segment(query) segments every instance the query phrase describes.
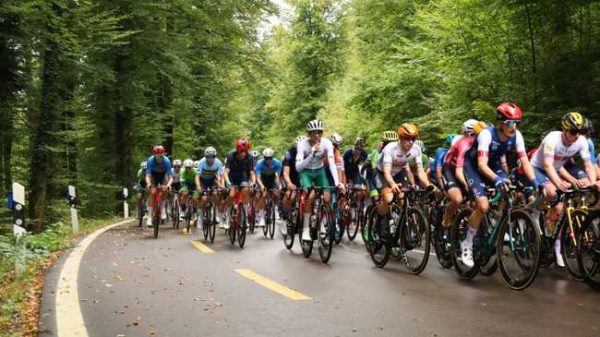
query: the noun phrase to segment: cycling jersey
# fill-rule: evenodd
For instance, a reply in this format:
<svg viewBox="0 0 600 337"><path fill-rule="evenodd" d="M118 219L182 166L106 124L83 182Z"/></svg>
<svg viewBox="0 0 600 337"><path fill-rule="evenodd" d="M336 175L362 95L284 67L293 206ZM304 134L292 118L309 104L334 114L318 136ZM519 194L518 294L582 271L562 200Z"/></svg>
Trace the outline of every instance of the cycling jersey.
<svg viewBox="0 0 600 337"><path fill-rule="evenodd" d="M323 138L320 143L320 150L317 152L313 151L313 147L310 143L308 138L299 143L297 147L296 164L296 168L299 173L306 169L314 171L318 170L324 167L325 156L328 160L328 166L336 186L340 183L339 182L334 155L334 147L330 140Z"/></svg>
<svg viewBox="0 0 600 337"><path fill-rule="evenodd" d="M259 161L256 166L256 174L263 179L275 179L275 176L279 176L282 169L282 163L277 159L273 157L270 164L264 159Z"/></svg>
<svg viewBox="0 0 600 337"><path fill-rule="evenodd" d="M195 178L197 174L197 172L196 168L191 168L190 170L184 169L180 171L180 182L183 184L189 184L187 185L195 184Z"/></svg>
<svg viewBox="0 0 600 337"><path fill-rule="evenodd" d="M353 185L357 185L362 184L362 181L360 175L359 165L363 164L367 160L368 156L367 152L361 149L359 153L353 149L347 149L343 155L344 169L347 178L351 181ZM355 153L358 153L358 156L355 160Z"/></svg>
<svg viewBox="0 0 600 337"><path fill-rule="evenodd" d="M491 169L501 168L501 163L505 155L514 148L517 152L517 156L520 158L526 155L526 151L524 141L522 135L519 130L516 130L514 135L505 141L501 141L499 134L501 131L495 126L489 126L481 131L481 132L477 137L475 143L468 152L467 159L475 163L476 163L478 157L488 157L489 159L488 164Z"/></svg>
<svg viewBox="0 0 600 337"><path fill-rule="evenodd" d="M553 167L558 171L571 158L578 153L584 161L591 158L589 150L589 146L584 136L580 135L574 143L568 146L563 143L563 138L564 136L562 131L552 131L542 141L537 151L533 154L531 162L532 165L537 168L543 170L544 166L544 158L549 157L553 158Z"/></svg>
<svg viewBox="0 0 600 337"><path fill-rule="evenodd" d="M196 169L197 173L203 181L214 181L218 176L223 174L223 165L221 161L217 158L215 158L211 166L207 161L206 157L205 157L200 160Z"/></svg>
<svg viewBox="0 0 600 337"><path fill-rule="evenodd" d="M173 171L173 183L179 183L180 181L180 175L182 171L182 169L179 170L179 172L176 172L174 168Z"/></svg>
<svg viewBox="0 0 600 337"><path fill-rule="evenodd" d="M240 159L238 153L234 150L229 152L226 159L226 168L230 169L229 176L230 182L235 185L239 185L246 182L250 179L250 173L254 171L253 164L253 158L250 154L246 154L246 158Z"/></svg>
<svg viewBox="0 0 600 337"><path fill-rule="evenodd" d="M161 174L169 176L173 176L172 166L170 161L165 155L160 162L156 161L155 156L150 156L147 161L146 175L149 176L153 174Z"/></svg>
<svg viewBox="0 0 600 337"><path fill-rule="evenodd" d="M421 166L425 168L428 167L429 167L430 158L425 154L421 154L420 159L422 165ZM416 164L417 160L418 159L414 158L409 161L409 166L411 170L412 171L414 171L416 168Z"/></svg>
<svg viewBox="0 0 600 337"><path fill-rule="evenodd" d="M289 176L290 180L294 185L298 186L299 184L299 178L295 163L297 153L297 149L295 146L286 151L284 155L283 165L285 168L285 166L289 167Z"/></svg>
<svg viewBox="0 0 600 337"><path fill-rule="evenodd" d="M465 157L467 153L471 148L475 140L475 137L463 137L451 147L446 156L445 160L445 164L450 167L454 169L458 167L463 167L464 165Z"/></svg>
<svg viewBox="0 0 600 337"><path fill-rule="evenodd" d="M408 163L411 159L420 158L422 154L420 148L414 145L406 152L402 149L400 141L390 143L385 146L377 162L377 168L380 172L384 172L384 167L392 167L391 175L395 176L403 170L408 168ZM417 168L422 166L422 160L417 160L415 164Z"/></svg>
<svg viewBox="0 0 600 337"><path fill-rule="evenodd" d="M596 153L594 143L592 139L591 138L587 138L587 141L590 155L590 159L594 165L598 163L596 156Z"/></svg>

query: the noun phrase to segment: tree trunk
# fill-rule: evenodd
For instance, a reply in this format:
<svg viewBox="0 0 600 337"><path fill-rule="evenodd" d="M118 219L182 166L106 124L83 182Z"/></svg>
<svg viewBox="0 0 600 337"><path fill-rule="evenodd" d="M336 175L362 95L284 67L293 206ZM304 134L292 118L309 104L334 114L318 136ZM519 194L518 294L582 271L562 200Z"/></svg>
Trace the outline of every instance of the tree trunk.
<svg viewBox="0 0 600 337"><path fill-rule="evenodd" d="M48 188L50 177L53 171L53 155L49 147L55 144L55 137L53 133L55 126L54 122L59 115L58 113L60 92L59 91L59 77L60 73L59 64L60 52L59 45L55 41L49 40L46 44L44 59L42 78L40 112L37 126L33 133L32 146L31 167L36 169L30 170L29 216L32 222L32 230L36 233L41 232L46 205Z"/></svg>
<svg viewBox="0 0 600 337"><path fill-rule="evenodd" d="M123 186L127 186L131 180L132 172L131 173L132 157L132 136L133 110L132 106L133 102L133 96L131 78L131 68L129 54L121 53L117 56L116 63L116 70L117 82L121 89L117 98L120 104L116 104L114 123L115 131L115 147L116 161L115 165L116 181Z"/></svg>

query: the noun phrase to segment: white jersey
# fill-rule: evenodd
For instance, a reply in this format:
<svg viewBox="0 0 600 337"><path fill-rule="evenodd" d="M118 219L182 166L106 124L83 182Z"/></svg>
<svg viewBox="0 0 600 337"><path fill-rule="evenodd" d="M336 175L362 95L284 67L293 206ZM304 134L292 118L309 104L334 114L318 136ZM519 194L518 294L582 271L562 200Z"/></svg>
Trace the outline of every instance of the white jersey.
<svg viewBox="0 0 600 337"><path fill-rule="evenodd" d="M173 183L179 183L179 176L181 172L180 170L177 174L173 168L173 176L172 174Z"/></svg>
<svg viewBox="0 0 600 337"><path fill-rule="evenodd" d="M394 176L406 168L408 168L408 164L410 160L418 158L415 162L417 167L422 167L421 155L422 155L420 147L413 145L409 151L405 152L400 145L400 141L390 143L385 146L377 162L377 169L382 172L384 172L384 167L392 167L391 175Z"/></svg>
<svg viewBox="0 0 600 337"><path fill-rule="evenodd" d="M583 160L589 160L591 158L586 138L580 135L574 143L568 146L565 145L562 140L563 132L559 131L552 131L542 141L540 145L533 155L532 154L531 164L535 167L543 170L545 157L549 157L553 158L553 165L555 170L559 170L568 160L578 153Z"/></svg>
<svg viewBox="0 0 600 337"><path fill-rule="evenodd" d="M334 179L335 184L338 185L339 181L334 156L334 147L330 140L322 137L320 144L320 150L317 152L314 151L314 147L310 144L309 139L305 139L297 145L296 165L296 169L298 173L305 169L312 169L310 170L318 169L324 166L325 157L327 158L329 169Z"/></svg>

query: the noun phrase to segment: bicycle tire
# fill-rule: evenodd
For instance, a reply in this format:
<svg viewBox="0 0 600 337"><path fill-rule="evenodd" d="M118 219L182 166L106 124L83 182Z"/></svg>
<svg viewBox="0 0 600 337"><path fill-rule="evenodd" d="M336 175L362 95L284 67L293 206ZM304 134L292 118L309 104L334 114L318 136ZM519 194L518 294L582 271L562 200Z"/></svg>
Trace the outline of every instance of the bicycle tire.
<svg viewBox="0 0 600 337"><path fill-rule="evenodd" d="M297 223L297 210L292 206L288 212L288 216L285 224L287 227L287 231L286 235L283 235L284 246L289 250L291 250L294 244L295 237L296 233Z"/></svg>
<svg viewBox="0 0 600 337"><path fill-rule="evenodd" d="M391 252L391 233L389 233L389 226L385 220L386 219L380 219L375 209L373 209L369 218L367 226L368 245L367 249L375 266L381 268L385 267L385 266L389 260ZM382 255L379 255L380 251Z"/></svg>
<svg viewBox="0 0 600 337"><path fill-rule="evenodd" d="M591 288L595 290L600 290L600 210L594 210L590 212L585 224L581 231L578 232L577 245L578 243L577 256L577 262L584 275L584 282Z"/></svg>
<svg viewBox="0 0 600 337"><path fill-rule="evenodd" d="M358 205L354 202L351 206L351 214L350 223L346 227L346 231L349 241L354 241L360 229L360 222L362 215L361 213L363 209L363 202L361 201Z"/></svg>
<svg viewBox="0 0 600 337"><path fill-rule="evenodd" d="M332 223L332 217L333 217L331 208L328 205L322 204L321 209L317 217L317 221L319 233L319 254L322 262L327 264L331 257L333 244L332 239L334 235ZM323 233L321 233L320 228L321 224L325 227ZM325 224L323 225L323 220L325 220Z"/></svg>
<svg viewBox="0 0 600 337"><path fill-rule="evenodd" d="M585 277L584 272L579 267L577 260L577 238L578 232L585 222L588 216L588 212L581 209L576 209L570 214L573 221L573 227L574 233L571 233L571 229L568 223L568 218L566 215L561 225L561 237L560 241L561 247L561 254L567 270L568 270L572 277L579 281L583 281Z"/></svg>
<svg viewBox="0 0 600 337"><path fill-rule="evenodd" d="M272 201L272 205L270 213L269 230L269 235L271 240L273 240L275 234L276 222L276 218L275 205Z"/></svg>
<svg viewBox="0 0 600 337"><path fill-rule="evenodd" d="M497 238L496 248L497 264L502 276L505 285L511 289L516 290L523 290L530 286L536 278L539 269L541 245L541 235L539 229L533 222L529 214L523 210L512 210L510 217L511 221L506 220L500 226ZM513 257L516 263L511 263ZM511 268L513 264L516 268Z"/></svg>
<svg viewBox="0 0 600 337"><path fill-rule="evenodd" d="M238 230L238 243L239 247L243 249L246 241L246 232L247 226L246 221L246 216L244 207L242 206L240 209L238 223L237 232Z"/></svg>
<svg viewBox="0 0 600 337"><path fill-rule="evenodd" d="M237 231L235 227L236 226L236 222L237 220L233 218L236 217L235 210L236 209L232 206L230 209L229 225L229 229L227 230L229 235L231 245L234 245L236 240L236 235Z"/></svg>
<svg viewBox="0 0 600 337"><path fill-rule="evenodd" d="M427 265L430 253L431 245L430 241L431 237L429 224L423 212L417 207L410 207L407 212L406 226L400 224L400 236L403 247L405 251L403 255L405 264L410 273L417 275L423 272ZM411 257L414 256L414 260L419 262L413 265L409 261L409 257ZM423 258L419 261L420 255Z"/></svg>

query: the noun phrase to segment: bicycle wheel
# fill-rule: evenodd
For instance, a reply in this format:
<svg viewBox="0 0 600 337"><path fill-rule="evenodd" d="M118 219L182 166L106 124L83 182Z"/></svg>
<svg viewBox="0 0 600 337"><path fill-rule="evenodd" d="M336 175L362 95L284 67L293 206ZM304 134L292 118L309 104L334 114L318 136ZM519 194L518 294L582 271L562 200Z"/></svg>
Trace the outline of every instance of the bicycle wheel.
<svg viewBox="0 0 600 337"><path fill-rule="evenodd" d="M179 215L180 217L179 208L179 203L177 199L174 199L176 200L172 203L174 204L172 207L172 218L173 228L177 230L179 229L180 221Z"/></svg>
<svg viewBox="0 0 600 337"><path fill-rule="evenodd" d="M248 223L250 233L253 234L255 230L256 220L256 214L254 206L254 198L252 198L248 207L247 221Z"/></svg>
<svg viewBox="0 0 600 337"><path fill-rule="evenodd" d="M264 226L262 227L263 235L264 237L268 237L269 229L269 224L268 222L270 218L269 213L270 215L270 209L271 205L268 201L265 205L263 212L264 220Z"/></svg>
<svg viewBox="0 0 600 337"><path fill-rule="evenodd" d="M272 205L271 207L269 219L269 235L271 239L273 239L275 234L276 224L276 216L275 205L272 201L271 203Z"/></svg>
<svg viewBox="0 0 600 337"><path fill-rule="evenodd" d="M367 225L368 247L367 249L375 266L382 268L386 265L390 257L391 249L392 234L390 232L388 220L377 215L376 209L373 209L369 218Z"/></svg>
<svg viewBox="0 0 600 337"><path fill-rule="evenodd" d="M209 227L208 231L209 235L209 239L210 243L214 243L216 228L217 220L216 216L217 206L213 204L211 208L211 215L210 220L209 222L207 217L207 222L209 223Z"/></svg>
<svg viewBox="0 0 600 337"><path fill-rule="evenodd" d="M303 254L306 258L309 258L312 252L313 248L314 240L313 242L312 237L306 238L303 237L303 228L299 230L299 239L301 246ZM303 221L303 219L300 220Z"/></svg>
<svg viewBox="0 0 600 337"><path fill-rule="evenodd" d="M317 222L319 227L319 252L321 259L322 263L327 263L331 257L333 242L332 244L334 234L333 231L334 229L332 225L332 217L333 217L331 208L328 205L322 204L321 209L317 217Z"/></svg>
<svg viewBox="0 0 600 337"><path fill-rule="evenodd" d="M238 232L238 243L240 248L244 248L245 243L246 239L247 221L244 207L240 207L237 230Z"/></svg>
<svg viewBox="0 0 600 337"><path fill-rule="evenodd" d="M235 244L237 229L236 225L237 227L238 225L237 220L236 207L235 209L233 205L230 210L229 225L229 227L228 232L231 244L233 245Z"/></svg>
<svg viewBox="0 0 600 337"><path fill-rule="evenodd" d="M453 265L460 278L469 280L476 276L479 271L480 263L478 259L474 258L474 267L469 267L462 263L461 257L462 253L460 244L466 237L468 229L468 219L472 212L470 208L465 208L456 215L455 220L450 229L450 239Z"/></svg>
<svg viewBox="0 0 600 337"><path fill-rule="evenodd" d="M578 231L577 240L578 247L577 252L577 260L579 268L584 273L584 281L593 289L600 290L600 211L597 210L590 213L581 231Z"/></svg>
<svg viewBox="0 0 600 337"><path fill-rule="evenodd" d="M349 224L346 227L347 236L350 241L353 241L356 237L360 228L360 221L362 217L363 206L363 202L359 201L358 203L352 203L351 210L351 216Z"/></svg>
<svg viewBox="0 0 600 337"><path fill-rule="evenodd" d="M534 280L539 269L541 245L541 239L539 229L533 222L529 214L522 210L512 210L510 217L510 221L504 221L500 226L498 233L496 246L497 250L497 264L503 278L505 285L514 290L522 290L528 287Z"/></svg>
<svg viewBox="0 0 600 337"><path fill-rule="evenodd" d="M452 267L451 247L448 236L444 239L444 228L442 225L442 219L444 210L444 206L434 206L430 213L430 226L432 227L432 231L431 235L432 239L432 244L434 248L438 262L443 268L447 269ZM447 230L449 237L449 229L448 232Z"/></svg>
<svg viewBox="0 0 600 337"><path fill-rule="evenodd" d="M156 213L153 217L152 223L153 225L153 235L155 239L157 239L159 230L160 220L160 215L156 215ZM158 211L156 212L160 214L160 211Z"/></svg>
<svg viewBox="0 0 600 337"><path fill-rule="evenodd" d="M211 207L207 206L204 210L200 212L201 213L197 216L202 216L203 218L202 230L203 232L204 241L207 241L209 237L210 225L211 218L210 214L211 210L210 211Z"/></svg>
<svg viewBox="0 0 600 337"><path fill-rule="evenodd" d="M144 208L143 202L140 206L138 203L137 207L137 211L138 227L142 227L143 224Z"/></svg>
<svg viewBox="0 0 600 337"><path fill-rule="evenodd" d="M360 228L361 236L365 245L366 245L369 240L368 233L368 223L370 220L370 218L374 208L373 204L370 204L366 209L361 220L360 224ZM368 246L367 249L368 251Z"/></svg>
<svg viewBox="0 0 600 337"><path fill-rule="evenodd" d="M293 246L299 220L298 217L298 210L293 206L288 210L288 214L285 225L286 225L286 235L283 235L283 239L286 249L291 250Z"/></svg>
<svg viewBox="0 0 600 337"><path fill-rule="evenodd" d="M572 276L579 281L583 281L585 276L583 270L580 269L577 260L577 235L579 231L583 226L588 216L588 212L581 209L576 209L571 213L572 227L569 224L568 216L565 216L562 224L560 245L561 243L561 253L566 267Z"/></svg>
<svg viewBox="0 0 600 337"><path fill-rule="evenodd" d="M404 252L403 256L405 265L406 265L409 272L416 275L421 273L425 268L427 264L431 247L430 240L431 237L429 225L424 215L420 209L416 207L411 207L408 209L406 223L401 225L400 230L400 236Z"/></svg>

